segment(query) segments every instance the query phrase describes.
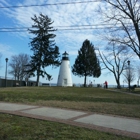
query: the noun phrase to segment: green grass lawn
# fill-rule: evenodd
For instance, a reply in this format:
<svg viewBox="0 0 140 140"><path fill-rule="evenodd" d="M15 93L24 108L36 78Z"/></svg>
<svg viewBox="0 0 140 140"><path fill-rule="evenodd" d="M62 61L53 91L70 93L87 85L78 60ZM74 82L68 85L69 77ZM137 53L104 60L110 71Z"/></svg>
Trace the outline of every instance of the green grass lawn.
<svg viewBox="0 0 140 140"><path fill-rule="evenodd" d="M130 92L136 94L140 94L140 88L134 88L136 89L132 91L132 89ZM123 88L119 90L126 92L129 92L129 90L128 88Z"/></svg>
<svg viewBox="0 0 140 140"><path fill-rule="evenodd" d="M112 114L133 117L140 118L140 96L135 96L107 90L103 89L95 88L89 88L67 87L26 87L16 87L14 88L0 88L0 101L15 103L21 103L33 105L38 105L64 108L75 109L85 111L89 111L99 113ZM131 138L113 135L113 134L96 131L68 125L54 122L37 120L28 118L5 114L0 114L0 140L91 140L132 140Z"/></svg>
<svg viewBox="0 0 140 140"><path fill-rule="evenodd" d="M17 103L22 103L34 105L39 105L55 107L67 108L72 109L76 109L85 111L89 111L99 113L111 114L132 117L140 118L140 96L137 96L125 94L117 92L109 91L104 89L96 88L88 88L68 87L17 87L15 88L0 88L0 101L10 102Z"/></svg>
<svg viewBox="0 0 140 140"><path fill-rule="evenodd" d="M5 114L0 114L0 140L134 140L134 139L126 137L114 135L109 133L99 132L99 131L82 128L74 126L67 125L65 124L47 121L44 121L32 119L28 118Z"/></svg>

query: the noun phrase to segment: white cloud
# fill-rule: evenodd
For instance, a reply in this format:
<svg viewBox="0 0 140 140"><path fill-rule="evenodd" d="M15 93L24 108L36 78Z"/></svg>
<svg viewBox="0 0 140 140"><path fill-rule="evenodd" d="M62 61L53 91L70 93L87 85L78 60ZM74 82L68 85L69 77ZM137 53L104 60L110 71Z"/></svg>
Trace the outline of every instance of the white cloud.
<svg viewBox="0 0 140 140"><path fill-rule="evenodd" d="M98 2L90 2L88 3L78 4L58 5L47 6L29 7L16 8L0 9L1 15L8 18L12 21L12 24L9 24L10 27L32 27L30 26L34 23L31 19L35 13L37 16L40 12L47 15L54 21L53 25L54 27L58 26L62 26L83 25L93 25L97 24L98 25L100 21L100 19L98 19L98 13L95 12L99 4ZM60 49L60 53L67 51L72 59L76 57L78 53L78 50L81 48L82 44L85 39L89 39L95 46L95 48L99 42L100 45L102 41L101 41L99 36L97 30L73 30L71 31L67 30L59 31L59 30L54 33L57 35L55 39L56 41L56 46L57 44ZM20 1L16 0L15 1L11 0L1 0L0 6L21 5L25 5L48 4L72 2L78 2L83 0L60 0L48 0L24 0ZM4 57L13 55L15 53L11 46L13 45L11 44L9 45L0 45L0 49L3 50ZM12 33L12 37L15 34L16 37L18 37L19 41L20 39L24 40L24 38L28 38L31 36L26 32L22 32L18 33ZM73 64L72 61L71 64Z"/></svg>
<svg viewBox="0 0 140 140"><path fill-rule="evenodd" d="M0 44L0 51L2 55L2 56L6 58L7 57L11 57L14 53L12 50L11 46L6 45L2 44Z"/></svg>
<svg viewBox="0 0 140 140"><path fill-rule="evenodd" d="M98 20L96 20L94 12L97 7L99 3L98 2L94 2L92 3L75 4L59 5L46 6L30 7L15 8L9 9L3 9L3 14L4 14L10 18L11 18L14 23L13 27L32 27L30 26L34 23L31 19L35 13L37 16L40 12L47 15L54 21L53 25L54 27L59 26L66 26L79 25L83 25L94 24L98 22ZM71 52L71 51L76 52L78 51L82 44L85 39L88 39L93 42L97 41L97 37L93 35L93 31L91 30L81 30L77 31L71 30L73 31L66 30L68 31L62 30L64 31L57 31L56 33L57 35L55 39L56 41L56 46L57 44L61 51L65 50ZM48 1L43 0L33 1L25 0L21 3L19 2L15 5L39 5L47 3L47 4L64 3L77 2L74 0L64 0L60 2L61 1L55 0L46 0ZM19 32L21 33L16 33L16 36L23 37L29 37L30 36L28 32ZM3 0L3 6L11 6L5 1L7 0ZM76 53L71 53L74 54Z"/></svg>

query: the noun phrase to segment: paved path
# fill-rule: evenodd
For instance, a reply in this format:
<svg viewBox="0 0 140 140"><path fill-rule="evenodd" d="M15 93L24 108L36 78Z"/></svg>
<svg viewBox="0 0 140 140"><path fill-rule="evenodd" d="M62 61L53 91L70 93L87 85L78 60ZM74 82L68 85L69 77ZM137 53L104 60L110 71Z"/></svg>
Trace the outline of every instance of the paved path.
<svg viewBox="0 0 140 140"><path fill-rule="evenodd" d="M52 121L59 122L67 124L74 125L87 128L99 130L100 131L109 132L120 135L124 135L130 137L137 138L135 139L140 139L140 119L135 119L118 116L106 115L100 114L96 114L92 112L77 111L73 110L64 109L48 107L38 106L28 105L22 104L8 103L0 102L0 112L3 113L7 113L34 118L39 119Z"/></svg>
<svg viewBox="0 0 140 140"><path fill-rule="evenodd" d="M118 89L106 89L114 92L118 92L131 95L136 96L140 96L140 94L132 93L133 92L128 92L122 91Z"/></svg>

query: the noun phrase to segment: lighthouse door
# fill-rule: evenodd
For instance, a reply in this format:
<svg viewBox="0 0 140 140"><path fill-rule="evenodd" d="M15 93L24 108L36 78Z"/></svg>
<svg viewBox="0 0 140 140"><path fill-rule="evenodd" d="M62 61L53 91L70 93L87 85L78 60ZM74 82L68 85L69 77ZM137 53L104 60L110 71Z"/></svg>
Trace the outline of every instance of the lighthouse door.
<svg viewBox="0 0 140 140"><path fill-rule="evenodd" d="M67 79L64 79L64 86L67 86Z"/></svg>

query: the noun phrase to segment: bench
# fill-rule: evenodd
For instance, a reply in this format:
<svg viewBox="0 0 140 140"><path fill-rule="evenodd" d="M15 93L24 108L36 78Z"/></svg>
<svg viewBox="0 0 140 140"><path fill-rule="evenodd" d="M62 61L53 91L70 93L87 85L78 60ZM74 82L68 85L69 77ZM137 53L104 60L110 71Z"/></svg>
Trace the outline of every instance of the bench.
<svg viewBox="0 0 140 140"><path fill-rule="evenodd" d="M130 91L134 91L137 86L138 85L132 85L134 86L130 86ZM129 90L129 87L126 89Z"/></svg>
<svg viewBox="0 0 140 140"><path fill-rule="evenodd" d="M50 84L48 83L42 83L42 86L50 86Z"/></svg>
<svg viewBox="0 0 140 140"><path fill-rule="evenodd" d="M134 91L137 86L135 85L131 86L130 85L130 90L133 91Z"/></svg>

